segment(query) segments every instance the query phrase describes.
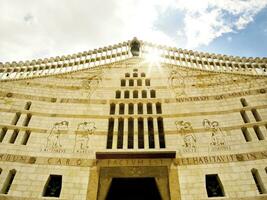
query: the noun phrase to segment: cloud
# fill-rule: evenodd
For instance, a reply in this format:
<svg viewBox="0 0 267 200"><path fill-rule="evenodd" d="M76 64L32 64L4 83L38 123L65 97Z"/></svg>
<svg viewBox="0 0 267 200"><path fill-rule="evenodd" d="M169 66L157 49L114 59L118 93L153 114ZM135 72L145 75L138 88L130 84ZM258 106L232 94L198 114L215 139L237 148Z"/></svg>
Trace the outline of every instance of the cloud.
<svg viewBox="0 0 267 200"><path fill-rule="evenodd" d="M75 53L116 43L131 39L135 36L145 40L168 44L173 44L173 40L161 31L153 28L153 22L158 19L159 14L169 5L168 1L152 0L145 1L139 0L127 0L123 1L113 0L96 0L92 1L82 0L73 1L69 0L48 0L44 1L26 0L2 0L0 3L0 24L1 28L0 35L0 61L5 61L35 59L41 57L47 57Z"/></svg>
<svg viewBox="0 0 267 200"><path fill-rule="evenodd" d="M175 9L183 11L185 15L183 31L183 37L187 38L185 44L186 48L196 48L202 45L207 45L216 38L221 36L226 33L239 31L245 28L249 23L253 21L254 16L267 5L267 0L203 0L196 1L194 0L178 0L173 3Z"/></svg>
<svg viewBox="0 0 267 200"><path fill-rule="evenodd" d="M245 28L253 19L256 14L267 5L267 0L163 0L126 0L122 1L118 0L56 0L37 1L35 0L0 0L0 62L18 60L35 59L41 57L46 57L70 54L97 48L127 40L135 36L144 40L156 43L185 48L196 48L202 45L207 45L216 38L221 36L226 33L238 31ZM174 37L165 30L155 25L171 12L182 12L183 19L172 22L173 28L171 30L178 34Z"/></svg>

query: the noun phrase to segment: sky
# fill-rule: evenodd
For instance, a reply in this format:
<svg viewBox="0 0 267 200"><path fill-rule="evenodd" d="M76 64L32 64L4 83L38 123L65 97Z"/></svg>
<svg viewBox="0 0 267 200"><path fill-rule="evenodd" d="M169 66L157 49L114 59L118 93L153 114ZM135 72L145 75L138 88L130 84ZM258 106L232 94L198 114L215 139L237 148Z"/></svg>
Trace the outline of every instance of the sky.
<svg viewBox="0 0 267 200"><path fill-rule="evenodd" d="M21 61L72 54L106 46L129 40L136 36L139 39L146 41L178 48L245 57L267 57L267 0L0 0L0 62Z"/></svg>

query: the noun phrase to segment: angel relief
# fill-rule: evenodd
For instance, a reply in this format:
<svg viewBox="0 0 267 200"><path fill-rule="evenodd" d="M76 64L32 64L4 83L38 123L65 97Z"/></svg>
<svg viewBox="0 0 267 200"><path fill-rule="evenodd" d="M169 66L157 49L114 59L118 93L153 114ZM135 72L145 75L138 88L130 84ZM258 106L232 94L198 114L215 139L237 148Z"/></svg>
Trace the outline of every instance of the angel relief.
<svg viewBox="0 0 267 200"><path fill-rule="evenodd" d="M227 143L227 136L221 128L220 129L219 122L215 121L209 121L208 119L204 119L203 122L203 127L211 132L210 149L210 151L228 150L230 149L230 147Z"/></svg>
<svg viewBox="0 0 267 200"><path fill-rule="evenodd" d="M186 95L185 88L185 86L184 75L177 70L173 69L170 72L168 80L170 89L174 92L176 98L178 98L184 95Z"/></svg>
<svg viewBox="0 0 267 200"><path fill-rule="evenodd" d="M183 151L186 152L196 152L196 144L197 140L195 135L194 132L194 131L190 122L178 121L176 121L175 124L178 132L182 135L184 144L182 145L183 147Z"/></svg>
<svg viewBox="0 0 267 200"><path fill-rule="evenodd" d="M68 121L62 121L54 124L47 138L46 144L43 150L44 151L55 152L62 153L66 151L62 148L61 139L61 135L67 132L68 131L68 127L69 123Z"/></svg>
<svg viewBox="0 0 267 200"><path fill-rule="evenodd" d="M103 74L102 70L98 70L94 72L93 73L93 74L85 79L82 83L83 88L86 89L87 93L87 95L89 98L93 95L96 90L100 85L102 81L102 78Z"/></svg>
<svg viewBox="0 0 267 200"><path fill-rule="evenodd" d="M87 153L87 152L89 149L89 140L91 135L93 135L95 130L96 130L95 123L93 122L83 122L79 124L78 123L77 129L75 133L75 139L74 152L81 153Z"/></svg>

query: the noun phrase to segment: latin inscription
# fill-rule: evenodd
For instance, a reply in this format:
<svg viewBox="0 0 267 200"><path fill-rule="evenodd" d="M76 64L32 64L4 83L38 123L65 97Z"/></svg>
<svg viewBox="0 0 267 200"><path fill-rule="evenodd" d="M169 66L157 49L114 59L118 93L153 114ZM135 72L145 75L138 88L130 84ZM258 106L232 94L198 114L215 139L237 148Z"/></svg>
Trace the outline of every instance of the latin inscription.
<svg viewBox="0 0 267 200"><path fill-rule="evenodd" d="M258 152L242 154L225 155L217 156L209 156L197 157L181 158L177 159L174 161L176 165L193 165L206 164L221 163L234 162L245 161L261 159L266 159L267 157L267 151L263 152Z"/></svg>
<svg viewBox="0 0 267 200"><path fill-rule="evenodd" d="M252 90L237 92L229 93L220 95L208 96L202 96L188 97L184 97L176 98L176 102L186 102L199 101L216 100L220 100L232 97L239 97L249 95L253 95L263 93L262 91L265 91L265 89L259 89L257 90Z"/></svg>
<svg viewBox="0 0 267 200"><path fill-rule="evenodd" d="M66 166L74 166L87 167L99 165L102 166L111 166L109 167L116 166L164 166L169 165L172 161L176 165L192 165L211 164L218 163L239 162L246 161L263 159L267 159L267 151L262 152L258 152L239 154L226 155L214 156L190 157L186 158L168 159L105 159L101 160L89 159L62 158L44 157L33 157L20 155L4 154L0 154L0 161L15 162L25 163L30 164L57 165Z"/></svg>
<svg viewBox="0 0 267 200"><path fill-rule="evenodd" d="M21 155L3 154L0 154L0 161L14 162L25 163L34 164L36 161L36 157L33 157Z"/></svg>

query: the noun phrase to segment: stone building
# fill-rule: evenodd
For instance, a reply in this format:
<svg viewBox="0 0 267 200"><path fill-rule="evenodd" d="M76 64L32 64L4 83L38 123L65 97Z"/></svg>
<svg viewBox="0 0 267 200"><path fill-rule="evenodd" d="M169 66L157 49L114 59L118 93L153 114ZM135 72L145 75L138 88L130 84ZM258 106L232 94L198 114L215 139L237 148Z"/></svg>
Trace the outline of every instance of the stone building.
<svg viewBox="0 0 267 200"><path fill-rule="evenodd" d="M133 40L73 55L22 62L16 62L1 64L0 71L0 199L23 200L54 199L87 200L100 199L133 199L194 200L215 199L248 200L267 199L267 58L244 58L191 51L152 44L134 38Z"/></svg>

